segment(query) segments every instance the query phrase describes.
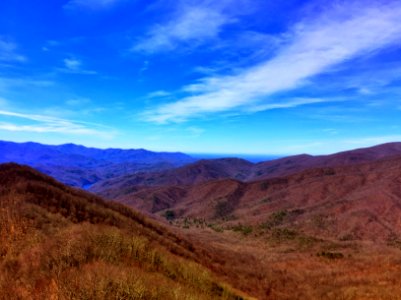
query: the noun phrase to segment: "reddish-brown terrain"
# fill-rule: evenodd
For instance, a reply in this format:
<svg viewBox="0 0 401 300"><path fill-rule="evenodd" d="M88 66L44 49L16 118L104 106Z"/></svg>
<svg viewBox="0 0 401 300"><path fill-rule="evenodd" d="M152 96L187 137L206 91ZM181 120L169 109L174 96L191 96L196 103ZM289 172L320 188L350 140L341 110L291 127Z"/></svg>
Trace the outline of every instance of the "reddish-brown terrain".
<svg viewBox="0 0 401 300"><path fill-rule="evenodd" d="M283 158L271 161L257 163L250 179L259 179L293 174L307 169L321 167L328 167L345 166L369 162L394 156L401 155L401 142L389 143L367 148L363 148L349 151L346 151L330 155L314 156L304 154L290 157Z"/></svg>
<svg viewBox="0 0 401 300"><path fill-rule="evenodd" d="M401 155L377 160L372 162L333 167L314 168L290 175L251 182L243 182L231 179L214 180L196 184L149 187L138 187L138 191L114 198L114 200L134 207L140 210L165 216L167 212L171 219L188 218L199 218L231 226L241 223L256 226L262 226L269 223L269 218L275 214L283 214L280 226L291 228L316 236L352 239L385 240L395 235L401 235Z"/></svg>
<svg viewBox="0 0 401 300"><path fill-rule="evenodd" d="M90 191L111 199L134 192L148 186L162 186L191 185L204 182L221 179L233 179L246 182L262 179L278 177L294 174L309 169L313 168L346 166L375 161L384 158L401 155L401 143L390 143L368 148L360 149L322 156L300 155L287 157L254 164L245 160L233 158L206 160L202 160L174 169L152 172L140 172L129 175L118 177L100 181L91 187Z"/></svg>
<svg viewBox="0 0 401 300"><path fill-rule="evenodd" d="M374 161L334 167L312 168L290 175L250 182L227 179L214 180L191 185L143 187L137 192L122 196L116 200L168 219L175 230L186 235L194 243L209 250L221 259L217 268L222 267L232 282L243 290L261 299L401 299L401 238L401 156L391 155Z"/></svg>
<svg viewBox="0 0 401 300"><path fill-rule="evenodd" d="M188 299L194 295L196 299L214 299L225 296L214 284L223 287L225 281L242 292L227 287L228 297L251 295L257 299L346 299L401 300L401 154L399 142L322 157L297 156L256 164L236 159L207 160L163 172L135 174L98 184L99 193L144 212L165 225L161 226L120 204L106 202L90 194L63 186L50 178L28 168L9 165L0 167L0 239L0 289L6 297L18 292L24 300L31 294L48 300L55 295L64 300L65 291L102 299L99 295L112 295L129 291L132 299L139 281L151 299L171 299L171 278L178 278L174 286ZM125 246L144 237L149 243L146 249L132 259ZM198 266L210 270L212 276L205 280L193 275ZM147 251L162 253L162 265L148 258ZM272 172L256 175L255 166L262 166ZM91 254L86 256L76 249L85 249ZM159 280L163 281L158 287L150 284ZM141 275L131 278L132 270ZM55 269L47 268L56 262ZM34 277L33 271L41 270Z"/></svg>
<svg viewBox="0 0 401 300"><path fill-rule="evenodd" d="M240 180L246 180L251 173L254 164L245 160L236 158L222 158L224 159L202 160L184 166L179 168L156 172L141 172L126 176L119 177L108 180L101 181L89 188L91 192L98 193L108 198L114 198L123 194L127 194L140 189L145 186L162 186L185 185L191 185L208 181L229 178L234 178Z"/></svg>
<svg viewBox="0 0 401 300"><path fill-rule="evenodd" d="M216 268L223 268L228 280L245 291L261 299L401 299L401 159L401 143L391 143L370 148L317 157L302 155L255 164L234 160L218 160L218 164L228 163L230 172L215 172L214 160L202 161L165 173L150 173L138 181L138 175L130 175L131 184L123 178L103 182L95 187L98 193L153 215L159 220L168 221L174 230L186 235L189 240L220 258Z"/></svg>
<svg viewBox="0 0 401 300"><path fill-rule="evenodd" d="M0 168L0 300L21 299L198 299L219 299L244 300L252 298L222 282L221 278L226 274L218 264L218 256L200 248L177 234L123 205L107 202L91 194L70 188L30 168L13 164L2 164ZM214 273L209 270L215 264Z"/></svg>

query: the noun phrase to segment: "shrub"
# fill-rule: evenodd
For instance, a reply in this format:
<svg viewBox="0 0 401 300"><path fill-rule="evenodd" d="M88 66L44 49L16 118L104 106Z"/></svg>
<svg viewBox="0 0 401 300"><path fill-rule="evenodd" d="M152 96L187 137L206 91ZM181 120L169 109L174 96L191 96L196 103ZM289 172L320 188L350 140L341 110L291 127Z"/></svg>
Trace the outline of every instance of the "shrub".
<svg viewBox="0 0 401 300"><path fill-rule="evenodd" d="M344 255L340 252L334 252L322 251L318 253L317 254L318 257L323 257L329 259L339 259L344 258Z"/></svg>
<svg viewBox="0 0 401 300"><path fill-rule="evenodd" d="M268 220L268 221L263 224L262 223L262 227L269 229L272 229L273 227L281 225L284 221L288 214L289 213L285 210L280 210L271 214Z"/></svg>
<svg viewBox="0 0 401 300"><path fill-rule="evenodd" d="M252 233L253 232L253 228L250 226L239 224L237 225L232 227L232 229L233 231L242 233L244 235L248 235Z"/></svg>
<svg viewBox="0 0 401 300"><path fill-rule="evenodd" d="M207 226L216 232L220 232L218 233L224 232L224 229L222 227L215 224L207 224L209 225Z"/></svg>
<svg viewBox="0 0 401 300"><path fill-rule="evenodd" d="M297 232L293 230L286 228L276 228L272 231L272 235L273 239L278 240L276 241L294 240L297 235Z"/></svg>
<svg viewBox="0 0 401 300"><path fill-rule="evenodd" d="M392 246L390 247L400 248L401 250L401 239L399 239L397 235L393 233L392 233L388 236L387 241L387 245Z"/></svg>
<svg viewBox="0 0 401 300"><path fill-rule="evenodd" d="M166 219L166 220L170 221L174 220L176 216L175 217L175 212L171 210L167 210L166 212L165 210L164 216Z"/></svg>
<svg viewBox="0 0 401 300"><path fill-rule="evenodd" d="M312 218L312 222L317 228L322 229L326 229L328 225L328 217L324 215L320 214L316 215L315 214Z"/></svg>
<svg viewBox="0 0 401 300"><path fill-rule="evenodd" d="M262 199L259 201L262 203L268 203L272 201L272 198L271 197L267 197Z"/></svg>

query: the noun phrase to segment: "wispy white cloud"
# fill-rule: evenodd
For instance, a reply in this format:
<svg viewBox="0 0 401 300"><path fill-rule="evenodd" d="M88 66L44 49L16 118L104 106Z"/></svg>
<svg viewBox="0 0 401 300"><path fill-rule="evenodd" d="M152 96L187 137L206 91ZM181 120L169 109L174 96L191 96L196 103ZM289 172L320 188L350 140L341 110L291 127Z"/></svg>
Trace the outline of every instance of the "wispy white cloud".
<svg viewBox="0 0 401 300"><path fill-rule="evenodd" d="M82 102L81 104L77 103L73 105L68 105L66 106L62 105L56 106L52 106L48 107L42 111L42 114L49 115L56 117L65 118L73 118L77 119L90 117L97 116L111 110L112 108L107 109L107 108L101 106L91 105L86 104Z"/></svg>
<svg viewBox="0 0 401 300"><path fill-rule="evenodd" d="M326 98L295 98L287 100L284 102L270 103L262 104L264 103L252 105L243 109L246 111L251 112L255 112L268 110L277 109L291 108L303 105L313 104L326 102L341 101L340 99Z"/></svg>
<svg viewBox="0 0 401 300"><path fill-rule="evenodd" d="M48 107L43 113L54 116L67 117L86 117L92 115L96 115L105 112L112 109L110 108L108 109L102 106L100 106L93 102L91 99L83 97L76 97L67 100L63 103L66 105L61 105L52 107ZM113 109L118 109L118 105L116 102L113 106Z"/></svg>
<svg viewBox="0 0 401 300"><path fill-rule="evenodd" d="M339 134L339 130L332 128L328 128L321 130L326 134L333 135L337 135Z"/></svg>
<svg viewBox="0 0 401 300"><path fill-rule="evenodd" d="M65 6L64 4L64 9L82 9L97 10L106 9L112 7L118 3L126 0L70 0Z"/></svg>
<svg viewBox="0 0 401 300"><path fill-rule="evenodd" d="M79 97L77 98L73 98L66 101L65 104L68 106L81 106L89 104L93 101L90 100L92 99Z"/></svg>
<svg viewBox="0 0 401 300"><path fill-rule="evenodd" d="M171 95L171 93L164 90L160 90L152 92L147 95L147 98L160 98L167 97Z"/></svg>
<svg viewBox="0 0 401 300"><path fill-rule="evenodd" d="M92 70L87 70L83 68L83 64L82 61L75 58L66 58L63 60L64 66L64 68L60 69L61 71L69 73L79 74L90 75L97 74L97 72Z"/></svg>
<svg viewBox="0 0 401 300"><path fill-rule="evenodd" d="M115 134L110 128L94 123L70 120L49 116L44 115L20 113L11 111L0 110L0 114L5 120L0 121L0 130L32 132L37 133L57 133L79 135L94 135L104 137L109 137Z"/></svg>
<svg viewBox="0 0 401 300"><path fill-rule="evenodd" d="M76 71L80 69L82 64L79 60L71 58L67 58L63 60L66 68L72 70L72 71Z"/></svg>
<svg viewBox="0 0 401 300"><path fill-rule="evenodd" d="M326 123L340 123L345 124L347 123L352 124L372 122L379 121L380 117L373 114L367 113L370 111L369 102L362 100L365 105L361 105L361 102L351 103L354 105L332 105L316 108L316 107L312 110L303 110L302 114L304 118L312 119L320 121L324 121ZM341 98L338 100L341 101Z"/></svg>
<svg viewBox="0 0 401 300"><path fill-rule="evenodd" d="M186 131L188 131L190 133L191 137L198 137L202 135L205 131L204 129L196 126L191 126L186 129Z"/></svg>
<svg viewBox="0 0 401 300"><path fill-rule="evenodd" d="M13 42L7 40L3 37L0 36L0 61L11 62L22 62L26 61L26 57L18 53L17 51L18 45Z"/></svg>
<svg viewBox="0 0 401 300"><path fill-rule="evenodd" d="M15 89L16 88L25 88L23 89L35 88L39 87L40 88L44 88L52 86L56 83L55 82L48 80L35 79L31 78L22 77L16 78L18 77L0 77L0 91L2 92Z"/></svg>
<svg viewBox="0 0 401 300"><path fill-rule="evenodd" d="M131 50L151 53L158 52L170 51L175 49L182 44L187 45L196 46L217 37L221 31L223 26L236 21L234 13L225 12L224 8L232 1L177 1L177 8L171 20L163 24L158 24L151 28L145 37L135 44Z"/></svg>
<svg viewBox="0 0 401 300"><path fill-rule="evenodd" d="M315 87L321 91L333 91L338 92L342 90L354 90L354 92L365 97L367 97L385 93L389 94L391 92L396 94L400 94L397 90L398 86L397 82L401 77L401 65L397 60L388 62L378 61L373 57L369 56L364 59L359 60L359 63L354 60L352 65L352 69L346 67L350 65L343 64L341 69L339 66L335 75L337 80L327 80L323 79L316 82L315 80ZM395 86L390 86L395 82ZM328 74L329 77L332 74Z"/></svg>
<svg viewBox="0 0 401 300"><path fill-rule="evenodd" d="M318 17L314 16L311 20L306 19L295 25L291 31L286 34L288 41L282 46L274 57L257 65L228 76L212 76L204 78L193 84L183 89L192 94L176 102L162 105L145 113L146 120L159 123L184 121L189 118L208 113L228 111L261 104L267 107L280 105L286 106L289 100L281 101L268 98L274 94L296 88L306 84L312 77L322 73L339 64L343 63L352 58L364 55L370 55L383 48L401 44L401 27L399 23L401 16L401 3L395 1L391 3L372 2L359 4L347 2L328 8Z"/></svg>

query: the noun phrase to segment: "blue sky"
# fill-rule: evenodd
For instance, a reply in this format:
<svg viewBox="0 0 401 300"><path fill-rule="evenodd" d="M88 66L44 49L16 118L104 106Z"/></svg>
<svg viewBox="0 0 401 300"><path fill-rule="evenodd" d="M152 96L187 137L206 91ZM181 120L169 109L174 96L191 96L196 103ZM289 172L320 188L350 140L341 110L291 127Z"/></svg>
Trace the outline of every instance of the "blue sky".
<svg viewBox="0 0 401 300"><path fill-rule="evenodd" d="M34 141L51 144L72 142L97 147L147 148L152 150L181 151L192 153L294 154L299 153L323 154L392 141L401 141L401 1L345 1L199 0L195 1L165 0L155 1L133 0L36 0L2 0L0 4L0 139L16 141Z"/></svg>

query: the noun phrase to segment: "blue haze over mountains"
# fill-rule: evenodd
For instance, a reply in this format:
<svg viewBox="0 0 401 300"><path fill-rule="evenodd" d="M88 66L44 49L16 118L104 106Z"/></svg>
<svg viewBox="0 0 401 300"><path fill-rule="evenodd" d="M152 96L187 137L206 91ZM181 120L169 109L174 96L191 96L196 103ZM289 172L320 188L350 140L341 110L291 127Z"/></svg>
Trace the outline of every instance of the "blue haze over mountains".
<svg viewBox="0 0 401 300"><path fill-rule="evenodd" d="M228 178L241 181L249 181L284 176L298 172L309 168L338 166L368 162L401 154L401 143L389 143L369 148L353 150L330 155L314 156L304 154L274 159L266 157L266 161L255 161L239 158L203 157L199 155L192 156L178 152L154 152L143 149L133 149L129 150L117 149L105 149L89 148L73 144L66 144L57 146L37 144L32 142L24 143L19 143L0 141L0 163L13 162L28 165L59 180L67 185L87 189L100 194L106 189L122 185L126 188L174 184L190 184Z"/></svg>
<svg viewBox="0 0 401 300"><path fill-rule="evenodd" d="M45 145L31 142L25 143L19 143L0 141L0 163L10 162L14 162L31 166L71 186L87 188L94 183L101 180L142 171L159 171L184 165L195 161L196 159L188 155L177 152L154 152L143 149L133 149L129 150L115 149L104 149L89 148L82 146L71 144L66 144L57 146Z"/></svg>

